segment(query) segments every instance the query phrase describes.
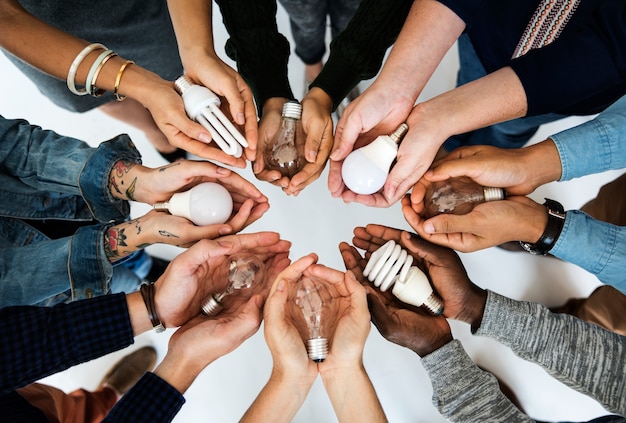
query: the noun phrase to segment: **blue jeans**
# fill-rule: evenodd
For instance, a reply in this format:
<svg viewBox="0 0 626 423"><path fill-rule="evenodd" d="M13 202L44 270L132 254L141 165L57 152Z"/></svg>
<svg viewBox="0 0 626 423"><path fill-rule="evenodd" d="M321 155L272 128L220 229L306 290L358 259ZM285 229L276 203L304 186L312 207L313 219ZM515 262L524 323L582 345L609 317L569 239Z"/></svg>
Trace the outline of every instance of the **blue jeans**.
<svg viewBox="0 0 626 423"><path fill-rule="evenodd" d="M567 116L555 113L550 113L542 115L520 118L497 124L466 133L450 137L442 146L447 152L461 146L474 145L490 145L502 148L519 148L524 146L536 132L540 125L558 120ZM463 34L458 40L458 44L460 67L457 77L457 87L487 75L486 71L482 65L467 34Z"/></svg>
<svg viewBox="0 0 626 423"><path fill-rule="evenodd" d="M121 135L94 148L79 140L43 130L22 120L3 119L0 115L0 161L2 168L0 175L0 306L38 304L49 301L60 301L64 294L71 301L111 293L114 270L104 250L104 232L112 225L128 218L130 210L128 202L114 199L108 191L108 177L114 164L120 160L138 163L141 157L127 135ZM28 222L53 221L59 227L70 222L85 222L89 224L80 227L68 236L52 239ZM128 289L128 281L120 281L120 285Z"/></svg>
<svg viewBox="0 0 626 423"><path fill-rule="evenodd" d="M306 64L314 64L321 61L326 51L326 44L325 40L327 17L330 16L331 35L333 39L344 30L357 9L361 0L278 0L289 15L292 34L295 44L295 54Z"/></svg>

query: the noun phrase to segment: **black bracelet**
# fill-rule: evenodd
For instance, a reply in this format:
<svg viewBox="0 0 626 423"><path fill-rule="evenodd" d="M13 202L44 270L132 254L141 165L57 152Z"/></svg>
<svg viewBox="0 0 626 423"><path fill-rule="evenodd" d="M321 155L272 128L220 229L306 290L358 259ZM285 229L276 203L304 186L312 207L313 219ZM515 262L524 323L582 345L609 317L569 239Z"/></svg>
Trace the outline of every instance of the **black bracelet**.
<svg viewBox="0 0 626 423"><path fill-rule="evenodd" d="M162 332L166 329L164 325L159 318L156 311L155 300L155 290L154 283L145 283L141 285L140 290L143 300L145 304L153 327L157 333Z"/></svg>
<svg viewBox="0 0 626 423"><path fill-rule="evenodd" d="M552 248L558 239L564 226L565 218L565 212L563 207L559 202L546 198L543 205L546 206L548 213L548 222L544 231L539 240L535 244L519 241L522 248L528 252L535 255L546 255Z"/></svg>

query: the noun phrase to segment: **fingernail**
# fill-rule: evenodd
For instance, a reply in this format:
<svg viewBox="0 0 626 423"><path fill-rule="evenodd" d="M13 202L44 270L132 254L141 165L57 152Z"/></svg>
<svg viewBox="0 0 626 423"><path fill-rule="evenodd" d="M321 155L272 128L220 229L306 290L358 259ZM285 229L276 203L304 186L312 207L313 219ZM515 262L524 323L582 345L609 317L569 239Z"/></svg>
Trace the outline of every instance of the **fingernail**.
<svg viewBox="0 0 626 423"><path fill-rule="evenodd" d="M218 232L221 235L226 235L232 233L232 228L228 227L223 227L219 229Z"/></svg>
<svg viewBox="0 0 626 423"><path fill-rule="evenodd" d="M317 157L317 153L313 150L309 150L307 153L307 161L310 163L315 163Z"/></svg>
<svg viewBox="0 0 626 423"><path fill-rule="evenodd" d="M201 134L200 132L198 139L203 142L207 143L211 142L212 138L211 137L208 133L204 132L202 132Z"/></svg>
<svg viewBox="0 0 626 423"><path fill-rule="evenodd" d="M425 223L424 225L424 229L426 233L432 234L435 233L435 229L433 224L431 223Z"/></svg>
<svg viewBox="0 0 626 423"><path fill-rule="evenodd" d="M237 123L243 125L245 122L245 118L244 114L240 112L241 113L238 113L236 117L237 121Z"/></svg>
<svg viewBox="0 0 626 423"><path fill-rule="evenodd" d="M333 151L330 155L330 160L337 161L338 159L339 154L338 151Z"/></svg>
<svg viewBox="0 0 626 423"><path fill-rule="evenodd" d="M228 175L232 172L230 170L225 168L221 167L218 166L216 170L218 174Z"/></svg>
<svg viewBox="0 0 626 423"><path fill-rule="evenodd" d="M277 291L282 292L284 289L285 283L283 279L280 279L278 282L276 289Z"/></svg>

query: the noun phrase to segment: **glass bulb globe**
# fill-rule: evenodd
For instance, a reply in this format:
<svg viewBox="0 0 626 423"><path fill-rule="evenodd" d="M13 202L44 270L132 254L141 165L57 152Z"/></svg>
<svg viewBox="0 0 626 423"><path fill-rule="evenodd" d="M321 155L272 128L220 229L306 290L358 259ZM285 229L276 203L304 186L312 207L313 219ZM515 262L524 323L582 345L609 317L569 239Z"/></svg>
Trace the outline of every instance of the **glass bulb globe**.
<svg viewBox="0 0 626 423"><path fill-rule="evenodd" d="M212 182L206 182L197 185L189 190L181 193L174 194L168 202L154 204L153 209L160 211L168 211L173 215L187 218L197 226L201 226L225 223L230 218L233 208L233 200L228 190L218 183Z"/></svg>
<svg viewBox="0 0 626 423"><path fill-rule="evenodd" d="M345 159L342 165L342 178L346 186L355 193L368 195L377 192L383 187L392 164L397 155L398 146L408 130L408 126L404 122L390 135L379 136L371 143L350 153Z"/></svg>
<svg viewBox="0 0 626 423"><path fill-rule="evenodd" d="M306 343L308 355L310 359L316 362L322 362L326 358L328 351L327 317L326 315L331 296L324 294L325 286L320 282L311 278L303 277L298 282L296 286L295 296L292 298L293 302L299 309L306 326Z"/></svg>
<svg viewBox="0 0 626 423"><path fill-rule="evenodd" d="M392 294L403 302L418 307L422 306L437 316L443 312L443 303L434 292L426 275L416 266L412 266L414 258L392 240L390 240L371 255L363 272L365 277L383 292L393 285Z"/></svg>
<svg viewBox="0 0 626 423"><path fill-rule="evenodd" d="M469 213L477 205L486 202L498 200L503 200L506 196L504 189L493 187L484 187L467 177L455 177L443 181L433 182L427 187L424 198L424 210L422 215L427 219L442 213L461 215Z"/></svg>
<svg viewBox="0 0 626 423"><path fill-rule="evenodd" d="M291 178L300 171L306 162L304 155L304 149L305 137L302 128L301 120L302 106L298 101L289 101L283 106L281 126L275 136L270 139L266 147L265 154L265 166L270 170L278 170L284 176Z"/></svg>
<svg viewBox="0 0 626 423"><path fill-rule="evenodd" d="M213 293L207 297L202 306L202 313L208 316L213 316L219 313L223 309L225 297L235 294L246 299L250 298L252 293L248 288L261 284L264 278L264 264L258 257L251 255L233 255L224 263L228 267L226 276L228 281L227 285L223 291ZM218 274L215 279L223 277ZM246 294L241 293L246 291Z"/></svg>

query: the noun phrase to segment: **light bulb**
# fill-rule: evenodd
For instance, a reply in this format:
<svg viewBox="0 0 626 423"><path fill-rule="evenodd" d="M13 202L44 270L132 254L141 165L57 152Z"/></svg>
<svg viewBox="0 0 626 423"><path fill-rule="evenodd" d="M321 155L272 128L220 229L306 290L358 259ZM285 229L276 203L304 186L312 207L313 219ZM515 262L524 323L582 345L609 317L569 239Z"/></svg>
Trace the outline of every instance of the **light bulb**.
<svg viewBox="0 0 626 423"><path fill-rule="evenodd" d="M298 281L293 302L299 309L306 325L307 330L306 339L307 352L310 359L316 362L322 362L326 357L328 352L327 319L331 316L325 316L328 312L330 297L322 294L322 290L326 289L323 283L307 277L303 277Z"/></svg>
<svg viewBox="0 0 626 423"><path fill-rule="evenodd" d="M204 315L211 317L219 313L223 308L226 297L233 295L244 296L246 300L251 297L252 291L247 289L255 285L259 285L264 277L264 264L258 257L251 255L233 255L225 262L228 267L227 272L228 283L224 291L211 293L203 302L201 310ZM218 274L215 278L224 277Z"/></svg>
<svg viewBox="0 0 626 423"><path fill-rule="evenodd" d="M503 200L506 196L504 189L493 187L484 187L467 177L455 177L443 181L433 182L427 187L424 198L424 210L422 214L427 219L436 215L444 213L460 215L468 213L477 205L486 202L498 200Z"/></svg>
<svg viewBox="0 0 626 423"><path fill-rule="evenodd" d="M158 211L168 211L173 215L187 218L197 226L201 226L225 223L230 218L233 208L233 200L228 190L218 183L212 182L206 182L197 185L189 190L181 193L177 193L172 196L168 202L154 204L153 208Z"/></svg>
<svg viewBox="0 0 626 423"><path fill-rule="evenodd" d="M426 275L417 267L412 265L414 258L392 240L390 240L371 255L365 268L363 274L371 282L383 292L393 285L392 294L403 302L418 307L423 306L436 316L443 312L443 304L434 292Z"/></svg>
<svg viewBox="0 0 626 423"><path fill-rule="evenodd" d="M371 143L350 153L345 159L342 165L342 177L345 184L350 190L357 194L372 194L378 191L383 187L388 175L391 165L397 156L398 146L408 130L408 125L403 123L390 135L383 135L378 137Z"/></svg>
<svg viewBox="0 0 626 423"><path fill-rule="evenodd" d="M247 141L219 108L221 103L219 97L206 87L199 85L193 84L183 76L175 80L175 89L182 97L186 113L192 119L200 123L211 135L214 142L226 153L235 157L242 157L243 149L248 146Z"/></svg>
<svg viewBox="0 0 626 423"><path fill-rule="evenodd" d="M265 150L265 163L267 168L271 170L278 170L284 176L291 178L300 171L306 162L304 155L304 149L305 137L302 128L301 120L302 106L298 101L289 101L284 104L283 108L281 125L279 131L269 141Z"/></svg>

